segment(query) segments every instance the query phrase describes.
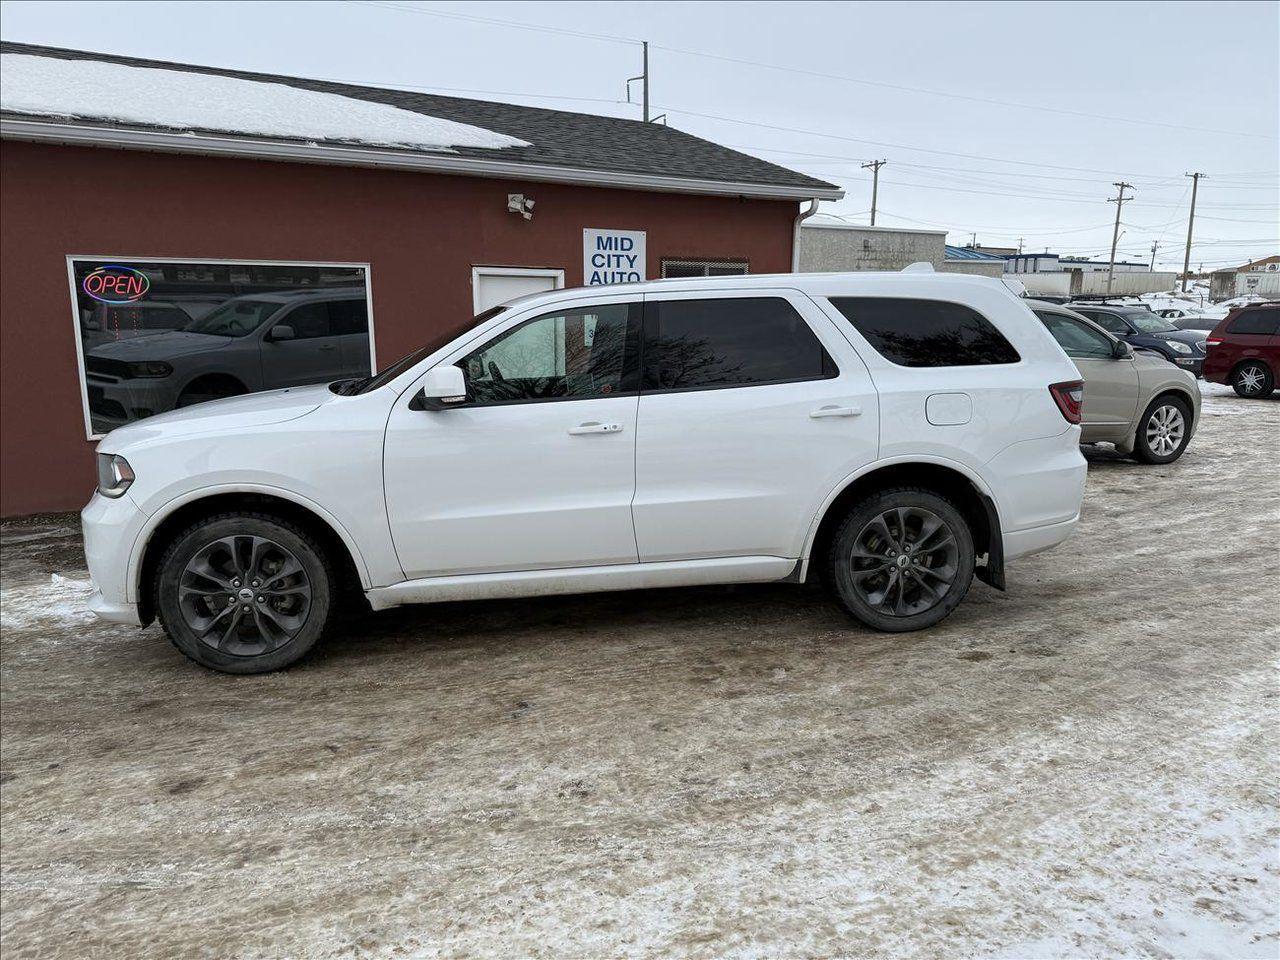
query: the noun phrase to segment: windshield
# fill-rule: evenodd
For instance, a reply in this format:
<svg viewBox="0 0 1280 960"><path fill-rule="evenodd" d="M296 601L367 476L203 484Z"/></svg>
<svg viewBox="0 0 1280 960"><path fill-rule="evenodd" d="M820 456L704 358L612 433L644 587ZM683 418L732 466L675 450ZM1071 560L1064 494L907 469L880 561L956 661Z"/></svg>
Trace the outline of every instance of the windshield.
<svg viewBox="0 0 1280 960"><path fill-rule="evenodd" d="M1126 315L1126 320L1143 333L1153 333L1176 332L1178 328L1166 320L1152 313L1136 311Z"/></svg>
<svg viewBox="0 0 1280 960"><path fill-rule="evenodd" d="M460 330L452 330L429 341L422 347L403 357L384 369L375 376L346 383L340 392L346 394L365 393L382 387L463 333L476 327L506 310L507 306L496 306L472 318L470 322Z"/></svg>
<svg viewBox="0 0 1280 960"><path fill-rule="evenodd" d="M283 305L277 301L266 301L247 299L234 299L217 307L201 318L187 325L184 331L227 337L243 337L253 332Z"/></svg>

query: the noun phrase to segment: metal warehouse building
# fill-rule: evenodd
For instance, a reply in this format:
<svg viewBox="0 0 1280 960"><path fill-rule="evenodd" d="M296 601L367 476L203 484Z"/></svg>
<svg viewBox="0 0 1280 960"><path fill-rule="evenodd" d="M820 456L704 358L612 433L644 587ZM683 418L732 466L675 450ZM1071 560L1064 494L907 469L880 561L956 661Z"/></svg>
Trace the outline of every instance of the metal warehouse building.
<svg viewBox="0 0 1280 960"><path fill-rule="evenodd" d="M3 43L2 255L5 280L0 308L2 515L80 508L93 490L95 440L113 427L211 397L366 373L466 324L475 313L517 295L552 287L674 276L793 270L801 201L841 198L837 187L661 125L505 104Z"/></svg>

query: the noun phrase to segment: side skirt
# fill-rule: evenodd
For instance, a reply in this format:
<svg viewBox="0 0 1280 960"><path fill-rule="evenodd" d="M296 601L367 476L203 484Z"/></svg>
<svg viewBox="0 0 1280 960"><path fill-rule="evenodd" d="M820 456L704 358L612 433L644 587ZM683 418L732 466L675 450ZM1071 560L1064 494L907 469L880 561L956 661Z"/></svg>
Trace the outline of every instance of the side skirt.
<svg viewBox="0 0 1280 960"><path fill-rule="evenodd" d="M530 597L620 590L788 580L797 566L796 558L757 556L657 562L425 578L368 590L366 595L373 610L381 610L405 604L482 599Z"/></svg>

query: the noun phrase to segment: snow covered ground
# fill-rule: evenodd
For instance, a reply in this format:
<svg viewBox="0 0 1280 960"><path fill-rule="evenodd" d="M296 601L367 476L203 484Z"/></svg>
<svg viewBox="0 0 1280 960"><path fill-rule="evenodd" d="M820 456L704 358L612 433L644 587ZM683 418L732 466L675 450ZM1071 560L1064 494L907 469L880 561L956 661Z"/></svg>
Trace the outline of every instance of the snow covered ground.
<svg viewBox="0 0 1280 960"><path fill-rule="evenodd" d="M1184 458L1168 467L1145 467L1103 450L1093 451L1081 529L1061 548L1011 564L1007 594L979 585L938 629L893 637L859 629L816 592L779 585L444 605L388 612L346 627L309 661L281 675L236 678L205 672L182 659L154 626L143 631L93 622L75 608L85 584L75 521L7 524L0 533L0 783L0 947L6 960L54 956L545 957L1175 958L1274 960L1280 953L1280 554L1280 399L1245 402L1225 387L1204 384L1204 421Z"/></svg>
<svg viewBox="0 0 1280 960"><path fill-rule="evenodd" d="M441 152L460 146L498 149L525 146L527 142L482 128L359 99L300 89L283 84L82 60L68 60L20 54L4 54L0 56L0 110L21 114L133 123L183 130L215 131L290 139L351 142L368 145L409 147Z"/></svg>

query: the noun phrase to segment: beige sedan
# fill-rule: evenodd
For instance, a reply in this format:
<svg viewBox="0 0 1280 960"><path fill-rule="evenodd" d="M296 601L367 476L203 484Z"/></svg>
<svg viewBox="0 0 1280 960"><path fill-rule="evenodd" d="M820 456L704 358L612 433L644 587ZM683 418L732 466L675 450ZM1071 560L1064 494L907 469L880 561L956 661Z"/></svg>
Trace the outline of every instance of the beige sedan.
<svg viewBox="0 0 1280 960"><path fill-rule="evenodd" d="M1082 417L1082 443L1108 442L1114 444L1117 450L1143 462L1155 464L1171 463L1182 455L1199 423L1201 400L1195 377L1154 353L1133 349L1078 313L1053 303L1027 300L1029 306L1077 366L1085 383Z"/></svg>

